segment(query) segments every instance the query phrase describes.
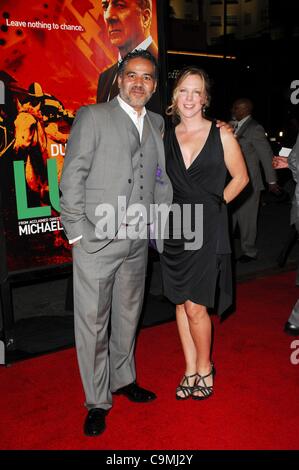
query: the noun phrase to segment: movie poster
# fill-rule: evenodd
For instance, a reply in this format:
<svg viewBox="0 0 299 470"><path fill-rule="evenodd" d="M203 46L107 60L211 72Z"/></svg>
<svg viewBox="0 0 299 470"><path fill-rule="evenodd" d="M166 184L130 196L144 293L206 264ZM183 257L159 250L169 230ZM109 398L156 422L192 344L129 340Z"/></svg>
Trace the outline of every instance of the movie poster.
<svg viewBox="0 0 299 470"><path fill-rule="evenodd" d="M5 233L8 272L34 269L71 262L71 252L69 244L64 236L59 216L59 184L69 132L77 110L82 105L95 103L113 98L112 86L115 82L110 72L116 68L123 41L130 36L132 46L143 26L136 22L136 8L147 8L142 17L150 33L146 38L145 49L157 44L157 30L156 1L122 0L49 0L45 2L34 0L2 0L0 10L0 186L2 206L1 211ZM107 84L111 79L111 87L106 96L101 98L102 87Z"/></svg>

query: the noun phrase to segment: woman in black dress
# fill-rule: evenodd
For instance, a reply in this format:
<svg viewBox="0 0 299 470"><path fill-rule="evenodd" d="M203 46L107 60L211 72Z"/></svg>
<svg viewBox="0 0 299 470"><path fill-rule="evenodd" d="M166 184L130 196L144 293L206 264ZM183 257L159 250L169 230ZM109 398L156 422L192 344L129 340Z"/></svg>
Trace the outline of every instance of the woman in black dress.
<svg viewBox="0 0 299 470"><path fill-rule="evenodd" d="M213 378L215 370L210 358L211 340L211 321L207 308L215 306L215 296L217 283L219 288L218 314L224 312L231 303L232 292L231 285L230 248L226 204L235 198L247 184L248 178L245 163L239 146L232 133L225 127L218 128L215 123L204 117L204 107L209 104L209 81L205 72L196 68L189 68L182 71L177 80L173 93L172 103L166 113L179 118L179 124L165 134L166 168L172 183L174 192L173 203L183 211L183 205L189 205L191 217L187 225L185 219L175 211L170 215L169 236L164 242L164 250L161 259L165 295L176 304L176 318L186 364L185 373L176 391L176 398L182 400L191 397L197 400L208 398L213 392ZM190 243L191 232L195 233L194 244ZM231 178L226 186L227 170ZM197 208L202 207L202 219ZM202 234L202 243L198 244Z"/></svg>

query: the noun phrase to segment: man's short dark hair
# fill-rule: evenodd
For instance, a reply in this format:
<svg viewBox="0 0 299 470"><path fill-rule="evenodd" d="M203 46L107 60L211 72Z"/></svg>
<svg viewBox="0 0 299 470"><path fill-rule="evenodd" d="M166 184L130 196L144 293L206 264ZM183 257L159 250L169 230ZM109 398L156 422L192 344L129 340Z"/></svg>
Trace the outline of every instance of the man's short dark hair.
<svg viewBox="0 0 299 470"><path fill-rule="evenodd" d="M117 73L119 77L123 72L129 61L133 59L140 58L150 61L154 67L154 79L157 80L158 76L158 64L156 59L149 51L141 49L137 49L133 51L132 51L125 55L119 64L118 71Z"/></svg>

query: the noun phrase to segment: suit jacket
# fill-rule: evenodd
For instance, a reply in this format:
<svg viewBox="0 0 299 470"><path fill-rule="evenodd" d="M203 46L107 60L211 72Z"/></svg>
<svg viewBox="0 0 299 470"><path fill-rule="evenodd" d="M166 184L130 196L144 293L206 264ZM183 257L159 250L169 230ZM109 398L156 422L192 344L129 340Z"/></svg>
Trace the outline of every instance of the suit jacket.
<svg viewBox="0 0 299 470"><path fill-rule="evenodd" d="M84 249L90 253L98 251L112 240L106 239L102 240L98 238L95 233L96 224L99 219L95 213L97 205L107 203L113 205L118 222L118 196L125 196L127 201L129 201L133 185L133 175L132 160L130 144L124 112L115 97L111 102L86 106L79 109L72 127L67 147L60 185L61 193L61 220L68 239L73 239L81 235L83 236L81 243ZM159 178L156 179L153 198L155 204L165 203L170 206L172 200L172 187L165 170L165 161L164 148L161 134L164 128L163 118L159 115L148 111L145 117L150 128L156 144L159 170ZM115 225L115 234L120 226ZM161 243L157 249L162 249Z"/></svg>
<svg viewBox="0 0 299 470"><path fill-rule="evenodd" d="M291 214L291 224L296 223L297 231L299 227L299 134L298 134L296 142L293 148L288 157L288 165L292 173L293 178L296 183Z"/></svg>
<svg viewBox="0 0 299 470"><path fill-rule="evenodd" d="M257 121L250 117L238 130L236 134L242 150L247 166L251 185L254 191L259 191L265 188L264 187L260 165L261 164L264 171L266 182L276 182L276 176L275 171L272 166L272 161L273 153L265 134L265 130Z"/></svg>
<svg viewBox="0 0 299 470"><path fill-rule="evenodd" d="M116 97L119 91L118 88L116 76L118 68L118 63L116 63L99 75L98 85L97 92L97 103L100 103L109 101ZM147 104L146 107L154 112L161 113L161 106L159 94L157 86L157 89ZM158 56L158 49L155 43L153 41L147 49L157 60Z"/></svg>

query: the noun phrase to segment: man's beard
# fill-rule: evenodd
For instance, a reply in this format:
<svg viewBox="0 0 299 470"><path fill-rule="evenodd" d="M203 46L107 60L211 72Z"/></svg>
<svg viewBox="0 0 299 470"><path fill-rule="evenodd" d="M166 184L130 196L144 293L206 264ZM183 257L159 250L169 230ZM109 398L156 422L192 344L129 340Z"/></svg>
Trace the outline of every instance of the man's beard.
<svg viewBox="0 0 299 470"><path fill-rule="evenodd" d="M134 106L143 107L148 102L152 95L152 94L148 92L142 88L138 88L138 90L143 90L143 94L139 97L130 93L134 91L135 88L137 91L137 87L132 87L130 91L127 93L123 91L119 91L121 96L124 100L126 102L131 106L134 107Z"/></svg>

